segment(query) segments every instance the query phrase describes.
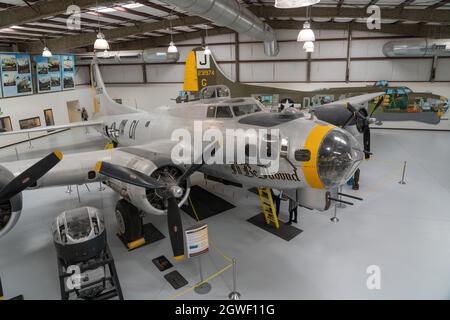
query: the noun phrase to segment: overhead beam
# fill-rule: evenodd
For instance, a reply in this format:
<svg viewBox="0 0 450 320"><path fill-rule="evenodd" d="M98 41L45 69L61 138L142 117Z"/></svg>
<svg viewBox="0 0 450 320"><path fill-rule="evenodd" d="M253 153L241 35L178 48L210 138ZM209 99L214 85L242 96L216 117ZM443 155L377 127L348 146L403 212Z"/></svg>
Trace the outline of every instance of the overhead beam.
<svg viewBox="0 0 450 320"><path fill-rule="evenodd" d="M450 37L450 28L447 26L432 25L412 24L381 24L381 29L369 30L364 23L352 23L352 30L356 31L385 33L389 33L410 36L434 38L439 38ZM268 24L275 29L294 29L298 30L302 28L303 22L299 21L273 20L268 21ZM311 22L311 28L318 30L348 30L348 23L317 22Z"/></svg>
<svg viewBox="0 0 450 320"><path fill-rule="evenodd" d="M450 23L450 10L420 9L385 8L383 8L381 14L383 19L396 19L426 22L435 22ZM314 7L312 11L312 17L325 18L343 17L348 18L354 18L354 19L367 17L370 15L366 13L366 8L359 8L343 7L339 9L336 7ZM306 8L284 9L279 9L269 6L253 6L248 8L257 16L263 18L293 18L297 17L304 18L306 15Z"/></svg>
<svg viewBox="0 0 450 320"><path fill-rule="evenodd" d="M51 16L63 13L65 13L67 9L70 5L76 5L83 9L96 5L96 0L43 0L29 6L25 6L10 8L8 10L0 11L0 29L9 27L15 25L32 22ZM107 6L112 4L118 0L99 0L98 3Z"/></svg>
<svg viewBox="0 0 450 320"><path fill-rule="evenodd" d="M427 10L440 8L441 7L445 5L450 3L450 0L441 0L441 1L435 4L428 7L427 6Z"/></svg>
<svg viewBox="0 0 450 320"><path fill-rule="evenodd" d="M147 39L123 42L121 43L115 44L113 50L132 50L152 48L163 46L167 46L171 40L171 35L159 37L154 37ZM173 35L173 39L175 43L194 39L200 39L205 33L204 29L199 31L191 32L176 34ZM232 30L227 28L215 28L213 29L208 29L208 36L220 35L227 34L231 34L236 32Z"/></svg>
<svg viewBox="0 0 450 320"><path fill-rule="evenodd" d="M112 29L104 29L102 32L107 40L112 40L155 31L170 27L186 26L205 23L209 23L209 21L199 17L193 16L171 20L170 25L168 21L162 21L147 23L137 22L132 26L123 27ZM62 52L76 48L90 46L96 41L96 33L94 32L57 38L45 41L47 45L53 52ZM20 49L30 52L40 52L43 48L43 43L39 41L30 44L24 48Z"/></svg>

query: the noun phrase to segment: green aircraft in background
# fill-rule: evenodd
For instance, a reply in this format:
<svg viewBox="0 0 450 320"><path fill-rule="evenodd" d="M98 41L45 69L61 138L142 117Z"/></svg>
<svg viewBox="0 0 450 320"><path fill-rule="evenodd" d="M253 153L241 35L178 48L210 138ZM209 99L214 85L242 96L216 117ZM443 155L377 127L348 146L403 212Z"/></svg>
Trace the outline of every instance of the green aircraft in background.
<svg viewBox="0 0 450 320"><path fill-rule="evenodd" d="M229 88L232 97L254 97L273 110L282 110L288 107L310 108L328 104L348 98L384 91L385 95L366 102L358 109L365 116L372 115L379 121L414 121L432 124L438 124L443 114L448 110L449 104L448 98L427 92L414 92L407 87L392 87L384 80L376 82L373 86L359 87L342 87L316 90L312 91L302 91L246 84L231 80L221 71L212 55L205 57L203 48L199 47L193 49L188 56L185 67L184 91L177 99L179 101L198 98L199 93L203 87L218 85L224 85ZM378 105L379 99L383 99L382 104Z"/></svg>

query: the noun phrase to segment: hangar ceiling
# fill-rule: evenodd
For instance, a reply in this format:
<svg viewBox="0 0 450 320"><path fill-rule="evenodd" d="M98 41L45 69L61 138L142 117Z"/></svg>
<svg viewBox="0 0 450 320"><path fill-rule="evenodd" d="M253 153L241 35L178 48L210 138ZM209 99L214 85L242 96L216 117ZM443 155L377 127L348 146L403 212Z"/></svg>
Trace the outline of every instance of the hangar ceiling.
<svg viewBox="0 0 450 320"><path fill-rule="evenodd" d="M217 26L213 23L156 0L122 1L97 0L100 8L96 13L96 0L0 0L0 49L14 48L23 51L39 52L43 47L45 42L55 52L72 51L91 51L98 29L98 21L113 50L133 49L166 46L170 40L170 32L176 41L194 39L205 35L205 29L208 29L208 35L234 33L234 31ZM372 31L407 36L424 36L438 38L450 37L450 0L323 0L318 4L313 6L311 11L312 29L349 29L368 32L365 19L370 15L365 11L369 5L378 5L381 9L381 30ZM306 18L305 8L291 9L275 9L273 0L239 0L242 6L246 7L275 29L299 29ZM81 30L67 30L66 22L69 15L65 12L70 4L77 4L81 9Z"/></svg>

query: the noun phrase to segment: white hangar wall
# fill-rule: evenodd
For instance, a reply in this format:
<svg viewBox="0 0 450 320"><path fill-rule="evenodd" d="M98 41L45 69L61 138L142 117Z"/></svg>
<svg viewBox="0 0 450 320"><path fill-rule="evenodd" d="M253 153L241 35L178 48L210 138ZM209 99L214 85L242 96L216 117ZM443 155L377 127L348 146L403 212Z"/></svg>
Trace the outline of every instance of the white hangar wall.
<svg viewBox="0 0 450 320"><path fill-rule="evenodd" d="M350 50L349 83L345 82L347 47L347 31L316 31L317 42L315 52L311 55L310 64L311 73L309 83L307 77L308 58L296 40L298 30L277 30L281 53L276 57L268 57L264 55L262 44L242 35L239 36L239 73L241 82L301 90L313 90L323 88L372 85L374 81L384 79L390 81L392 85L405 85L416 91L429 91L450 97L450 58L440 58L437 62L435 81L429 82L432 62L430 58L418 59L388 59L384 57L381 50L384 43L393 39L402 39L391 35L373 33L353 32ZM121 98L125 104L133 106L137 105L150 111L154 106L174 103L174 99L181 90L184 73L184 63L188 53L194 46L200 45L200 39L177 43L180 53L180 60L177 64L125 65L101 66L103 75L109 91L114 98ZM79 66L76 75L76 90L70 91L49 93L20 97L0 99L0 108L3 113L0 117L11 116L14 131L19 129L19 120L39 116L43 125L45 123L43 111L49 108L53 109L56 124L63 124L69 121L67 107L67 101L79 101L80 106L92 111L92 101L89 88L89 71L87 67ZM232 79L236 79L236 55L235 34L208 37L207 41L222 70ZM0 147L24 139L24 137L3 137L0 143Z"/></svg>

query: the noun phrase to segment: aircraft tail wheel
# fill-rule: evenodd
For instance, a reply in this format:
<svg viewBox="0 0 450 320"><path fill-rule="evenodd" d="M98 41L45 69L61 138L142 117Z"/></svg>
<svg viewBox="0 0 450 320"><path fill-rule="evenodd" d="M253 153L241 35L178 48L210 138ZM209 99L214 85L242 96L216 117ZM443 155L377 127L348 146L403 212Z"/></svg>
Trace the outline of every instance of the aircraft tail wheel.
<svg viewBox="0 0 450 320"><path fill-rule="evenodd" d="M116 208L116 218L118 226L120 236L127 242L132 242L142 238L143 233L142 226L142 219L140 215L140 211L134 206L125 200L123 199L118 202Z"/></svg>

